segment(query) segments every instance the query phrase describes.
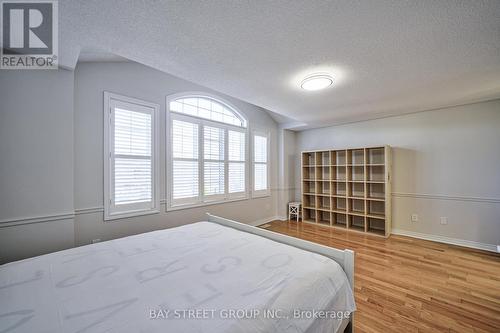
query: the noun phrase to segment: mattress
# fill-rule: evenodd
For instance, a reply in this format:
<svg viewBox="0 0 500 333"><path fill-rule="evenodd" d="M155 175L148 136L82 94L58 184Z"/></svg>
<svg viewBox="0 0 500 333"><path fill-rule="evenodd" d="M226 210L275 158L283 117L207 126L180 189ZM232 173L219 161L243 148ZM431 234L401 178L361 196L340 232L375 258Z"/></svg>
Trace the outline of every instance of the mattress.
<svg viewBox="0 0 500 333"><path fill-rule="evenodd" d="M137 235L53 253L0 266L0 332L246 332L336 332L346 314L355 310L353 293L343 270L335 261L323 256L264 238L210 222L200 222L180 227Z"/></svg>

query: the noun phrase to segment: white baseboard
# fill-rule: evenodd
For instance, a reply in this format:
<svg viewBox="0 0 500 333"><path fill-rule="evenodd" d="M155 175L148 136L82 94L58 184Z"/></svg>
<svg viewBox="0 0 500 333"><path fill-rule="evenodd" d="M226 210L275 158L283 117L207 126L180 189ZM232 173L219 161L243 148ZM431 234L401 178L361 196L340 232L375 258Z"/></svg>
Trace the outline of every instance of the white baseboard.
<svg viewBox="0 0 500 333"><path fill-rule="evenodd" d="M467 240L452 238L443 236L427 234L417 232L398 229L392 229L391 233L396 235L400 235L405 236L437 242L454 245L477 249L484 250L492 252L497 252L497 245L483 243Z"/></svg>
<svg viewBox="0 0 500 333"><path fill-rule="evenodd" d="M249 224L253 226L259 226L273 221L278 220L283 221L281 220L286 220L286 217L276 216L272 216L274 217L265 218L254 221L250 223Z"/></svg>

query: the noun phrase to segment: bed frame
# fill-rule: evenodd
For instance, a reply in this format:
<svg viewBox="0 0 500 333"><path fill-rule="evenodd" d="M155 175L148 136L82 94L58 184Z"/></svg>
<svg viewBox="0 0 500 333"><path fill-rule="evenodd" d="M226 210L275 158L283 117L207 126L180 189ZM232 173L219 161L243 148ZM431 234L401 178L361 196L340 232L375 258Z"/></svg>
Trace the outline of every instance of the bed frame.
<svg viewBox="0 0 500 333"><path fill-rule="evenodd" d="M285 244L308 251L317 253L330 258L338 263L344 270L348 279L352 290L354 291L354 252L348 249L342 250L322 245L297 238L281 234L253 226L227 219L207 213L208 221L239 230L261 236ZM353 333L354 329L353 320L354 314L351 314L350 319L345 332Z"/></svg>

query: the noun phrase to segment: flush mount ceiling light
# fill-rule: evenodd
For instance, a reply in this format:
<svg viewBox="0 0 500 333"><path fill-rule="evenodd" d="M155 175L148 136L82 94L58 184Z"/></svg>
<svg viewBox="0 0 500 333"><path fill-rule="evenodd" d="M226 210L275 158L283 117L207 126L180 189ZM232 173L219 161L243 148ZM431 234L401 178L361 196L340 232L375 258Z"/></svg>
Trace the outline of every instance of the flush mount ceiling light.
<svg viewBox="0 0 500 333"><path fill-rule="evenodd" d="M326 88L333 84L333 78L331 75L324 73L316 73L318 74L313 74L306 77L301 83L301 88L305 90L312 91L321 90Z"/></svg>

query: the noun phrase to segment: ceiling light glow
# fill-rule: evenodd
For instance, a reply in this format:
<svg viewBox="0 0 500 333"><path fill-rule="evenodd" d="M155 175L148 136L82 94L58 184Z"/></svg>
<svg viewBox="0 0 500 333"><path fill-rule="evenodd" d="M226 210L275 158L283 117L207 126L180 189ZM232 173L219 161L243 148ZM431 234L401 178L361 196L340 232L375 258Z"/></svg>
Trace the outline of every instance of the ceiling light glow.
<svg viewBox="0 0 500 333"><path fill-rule="evenodd" d="M324 89L332 85L334 81L332 76L328 74L322 73L318 73L316 74L310 75L303 80L302 80L301 84L301 88L305 90L312 91L314 91Z"/></svg>

